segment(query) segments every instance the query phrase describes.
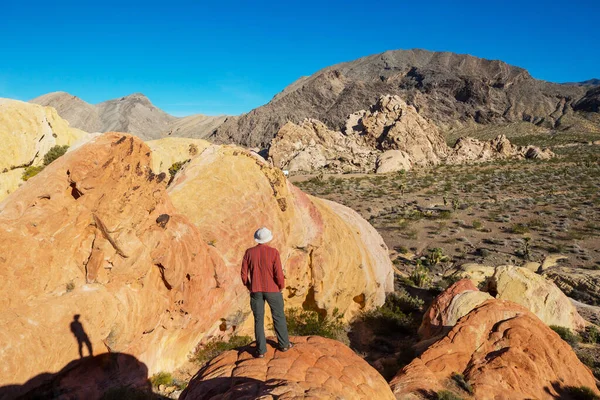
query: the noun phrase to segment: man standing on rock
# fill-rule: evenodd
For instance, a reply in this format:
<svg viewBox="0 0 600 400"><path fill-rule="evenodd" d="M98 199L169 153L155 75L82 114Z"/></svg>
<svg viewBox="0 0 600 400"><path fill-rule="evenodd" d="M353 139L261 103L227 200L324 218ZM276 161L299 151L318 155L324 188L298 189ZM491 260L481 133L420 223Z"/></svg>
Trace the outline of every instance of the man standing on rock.
<svg viewBox="0 0 600 400"><path fill-rule="evenodd" d="M251 299L250 304L254 317L255 337L257 344L257 357L262 358L267 351L264 327L264 305L265 301L269 304L280 351L287 351L292 347L288 335L287 324L284 312L284 304L282 292L285 282L280 257L278 250L267 245L273 238L272 232L263 226L255 232L254 239L258 244L246 251L242 262L241 275L242 282L249 289Z"/></svg>

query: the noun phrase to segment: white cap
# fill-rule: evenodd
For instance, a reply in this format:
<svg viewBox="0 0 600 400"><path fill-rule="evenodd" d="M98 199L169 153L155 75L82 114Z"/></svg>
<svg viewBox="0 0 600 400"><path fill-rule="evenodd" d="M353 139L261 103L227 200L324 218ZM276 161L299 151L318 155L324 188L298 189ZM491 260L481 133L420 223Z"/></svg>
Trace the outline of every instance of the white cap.
<svg viewBox="0 0 600 400"><path fill-rule="evenodd" d="M273 236L270 230L265 227L262 227L255 232L254 237L255 241L260 244L270 242L273 238Z"/></svg>

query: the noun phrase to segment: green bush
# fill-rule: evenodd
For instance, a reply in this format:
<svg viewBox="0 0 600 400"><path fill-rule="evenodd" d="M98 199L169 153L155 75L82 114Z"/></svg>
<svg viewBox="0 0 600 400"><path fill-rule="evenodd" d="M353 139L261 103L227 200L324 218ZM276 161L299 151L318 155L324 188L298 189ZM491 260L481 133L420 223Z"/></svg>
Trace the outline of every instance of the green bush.
<svg viewBox="0 0 600 400"><path fill-rule="evenodd" d="M483 223L481 221L477 220L473 220L472 223L472 225L473 229L478 230L479 230L483 227Z"/></svg>
<svg viewBox="0 0 600 400"><path fill-rule="evenodd" d="M422 264L419 259L417 263L409 278L417 287L423 288L428 286L431 281L431 277L429 276L429 272Z"/></svg>
<svg viewBox="0 0 600 400"><path fill-rule="evenodd" d="M43 170L44 166L30 166L26 168L25 169L22 175L22 181L26 181L36 175Z"/></svg>
<svg viewBox="0 0 600 400"><path fill-rule="evenodd" d="M240 336L234 335L227 341L215 340L211 341L204 345L199 347L191 358L191 360L201 365L223 353L223 352L245 346L252 342L252 339L248 336Z"/></svg>
<svg viewBox="0 0 600 400"><path fill-rule="evenodd" d="M306 336L315 335L347 342L346 330L343 321L343 314L339 314L338 308L334 309L331 316L323 316L315 311L309 310L303 310L296 308L287 309L286 315L288 330L290 335L299 336Z"/></svg>
<svg viewBox="0 0 600 400"><path fill-rule="evenodd" d="M158 387L162 385L168 386L173 384L173 378L171 374L166 372L160 372L150 377L150 381L153 387Z"/></svg>
<svg viewBox="0 0 600 400"><path fill-rule="evenodd" d="M596 326L592 325L588 327L587 326L585 333L585 340L586 342L595 344L599 342L600 340L600 332Z"/></svg>
<svg viewBox="0 0 600 400"><path fill-rule="evenodd" d="M564 390L565 394L568 394L572 399L577 400L599 400L600 397L595 394L593 390L588 387L582 386L581 387L567 386Z"/></svg>
<svg viewBox="0 0 600 400"><path fill-rule="evenodd" d="M447 390L442 390L438 392L437 393L437 400L463 400L463 399L452 392Z"/></svg>
<svg viewBox="0 0 600 400"><path fill-rule="evenodd" d="M513 224L509 230L511 233L518 234L524 234L530 232L530 230L527 226L523 224L517 223L518 224Z"/></svg>
<svg viewBox="0 0 600 400"><path fill-rule="evenodd" d="M466 380L463 374L457 373L452 373L451 378L460 388L464 390L468 393L472 395L473 393L473 389L470 383L466 381Z"/></svg>
<svg viewBox="0 0 600 400"><path fill-rule="evenodd" d="M580 340L580 338L577 334L572 332L569 328L560 326L552 325L549 327L556 332L561 338L572 346L576 345Z"/></svg>
<svg viewBox="0 0 600 400"><path fill-rule="evenodd" d="M410 312L422 310L424 303L421 299L411 297L407 292L402 293L391 293L386 297L386 301L383 305L372 310L368 311L363 314L362 319L378 333L385 333L396 332L400 330L406 330L410 328L415 324Z"/></svg>
<svg viewBox="0 0 600 400"><path fill-rule="evenodd" d="M184 161L176 162L171 165L168 170L171 177L174 177L181 168L191 160L186 160Z"/></svg>
<svg viewBox="0 0 600 400"><path fill-rule="evenodd" d="M66 153L69 147L68 145L64 145L62 146L56 145L51 148L44 156L43 164L45 167Z"/></svg>
<svg viewBox="0 0 600 400"><path fill-rule="evenodd" d="M434 267L440 263L441 262L445 262L449 260L449 257L445 256L442 249L435 247L437 248L429 249L429 254L427 257L426 261L428 266Z"/></svg>

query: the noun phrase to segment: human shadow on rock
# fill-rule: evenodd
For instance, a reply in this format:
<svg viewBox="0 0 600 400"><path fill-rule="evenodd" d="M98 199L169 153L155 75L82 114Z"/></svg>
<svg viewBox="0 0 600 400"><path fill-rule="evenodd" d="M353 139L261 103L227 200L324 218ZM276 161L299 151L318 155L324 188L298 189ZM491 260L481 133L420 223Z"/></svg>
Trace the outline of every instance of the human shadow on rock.
<svg viewBox="0 0 600 400"><path fill-rule="evenodd" d="M34 400L49 399L64 400L87 399L91 400L98 399L106 400L121 399L166 399L166 397L159 396L152 393L151 385L148 379L148 369L146 365L133 356L121 353L105 353L98 355L75 360L64 366L61 371L54 373L43 373L38 375L21 385L9 385L0 387L0 400Z"/></svg>
<svg viewBox="0 0 600 400"><path fill-rule="evenodd" d="M71 323L70 326L71 331L75 337L78 343L78 349L80 358L83 358L83 345L85 344L87 347L89 356L93 356L93 352L91 343L87 334L85 331L81 322L79 322L80 314L75 314Z"/></svg>

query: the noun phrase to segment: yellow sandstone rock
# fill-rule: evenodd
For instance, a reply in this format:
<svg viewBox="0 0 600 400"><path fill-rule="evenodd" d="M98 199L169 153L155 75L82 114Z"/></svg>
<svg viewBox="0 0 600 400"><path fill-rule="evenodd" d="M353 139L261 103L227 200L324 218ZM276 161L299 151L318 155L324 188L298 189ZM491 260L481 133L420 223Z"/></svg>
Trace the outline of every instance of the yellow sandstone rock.
<svg viewBox="0 0 600 400"><path fill-rule="evenodd" d="M184 162L194 157L211 144L204 140L187 138L171 137L155 140L146 142L152 151L152 170L156 173L164 172L168 173L169 168L174 164L178 162Z"/></svg>
<svg viewBox="0 0 600 400"><path fill-rule="evenodd" d="M54 108L8 99L0 99L0 160L0 201L19 186L19 180L24 170L23 166L32 165L41 165L45 154L55 145L70 145L90 135L86 132L70 127L68 122L59 117Z"/></svg>

